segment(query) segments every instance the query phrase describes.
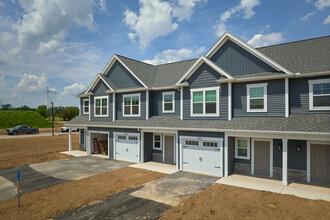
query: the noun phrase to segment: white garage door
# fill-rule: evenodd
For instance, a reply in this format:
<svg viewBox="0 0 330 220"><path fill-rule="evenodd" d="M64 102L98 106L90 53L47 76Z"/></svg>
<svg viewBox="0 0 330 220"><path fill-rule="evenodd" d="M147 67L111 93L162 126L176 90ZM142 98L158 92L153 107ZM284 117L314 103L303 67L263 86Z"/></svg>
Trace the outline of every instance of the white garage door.
<svg viewBox="0 0 330 220"><path fill-rule="evenodd" d="M202 173L217 176L222 176L222 154L221 150L222 144L222 139L217 139L213 138L211 139L190 137L181 139L182 147L182 170L187 171Z"/></svg>
<svg viewBox="0 0 330 220"><path fill-rule="evenodd" d="M115 134L115 159L122 160L124 160L134 162L139 162L139 137L140 136L136 135L135 135Z"/></svg>

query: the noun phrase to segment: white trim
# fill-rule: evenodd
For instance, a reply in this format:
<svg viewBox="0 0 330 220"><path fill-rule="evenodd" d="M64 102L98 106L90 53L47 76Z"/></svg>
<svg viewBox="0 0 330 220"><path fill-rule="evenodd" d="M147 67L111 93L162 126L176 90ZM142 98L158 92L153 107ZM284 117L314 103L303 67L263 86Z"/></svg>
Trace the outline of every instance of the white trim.
<svg viewBox="0 0 330 220"><path fill-rule="evenodd" d="M282 141L282 185L288 185L288 140L287 138L283 138Z"/></svg>
<svg viewBox="0 0 330 220"><path fill-rule="evenodd" d="M224 177L228 177L229 173L229 165L228 163L229 159L228 161L229 153L228 142L229 138L228 140L228 136L229 135L225 134L225 141L224 152L225 150L224 154L225 152L224 161Z"/></svg>
<svg viewBox="0 0 330 220"><path fill-rule="evenodd" d="M176 150L175 148L176 156L176 169L179 170L180 170L179 155L179 139L178 132L177 130L175 136L176 142L175 146Z"/></svg>
<svg viewBox="0 0 330 220"><path fill-rule="evenodd" d="M285 78L285 117L289 117L289 79L287 78Z"/></svg>
<svg viewBox="0 0 330 220"><path fill-rule="evenodd" d="M175 91L170 91L172 92L162 92L162 113L174 113L175 111ZM164 97L166 95L172 95L172 110L165 110L165 106Z"/></svg>
<svg viewBox="0 0 330 220"><path fill-rule="evenodd" d="M91 136L93 133L96 134L106 134L108 137L108 157L110 160L110 131L103 131L89 130L88 133L89 139L88 137L89 141L89 151L87 151L88 144L86 147L86 151L87 155L91 155L92 153L92 146L93 138L92 140ZM87 134L87 131L86 132Z"/></svg>
<svg viewBox="0 0 330 220"><path fill-rule="evenodd" d="M205 55L207 58L211 58L225 42L229 39L257 57L266 63L274 68L279 71L282 71L289 75L293 75L293 73L274 61L243 41L228 32L225 32L221 37L212 47Z"/></svg>
<svg viewBox="0 0 330 220"><path fill-rule="evenodd" d="M120 60L116 54L114 54L105 67L102 71L102 74L105 75L110 69L115 62L116 60L120 62L136 79L146 88L148 87L132 72L134 71L132 71Z"/></svg>
<svg viewBox="0 0 330 220"><path fill-rule="evenodd" d="M193 117L219 117L219 101L220 103L219 93L220 87L209 87L207 88L202 88L194 89L190 89L190 116ZM205 97L206 99L205 92L208 91L212 91L215 90L216 92L216 113L207 114L205 104L206 106L206 102ZM203 113L195 114L193 112L193 93L195 92L203 92Z"/></svg>
<svg viewBox="0 0 330 220"><path fill-rule="evenodd" d="M141 151L141 155L140 153L141 156L139 161L140 163L144 163L144 132L143 131L139 131L141 132L141 149L140 147Z"/></svg>
<svg viewBox="0 0 330 220"><path fill-rule="evenodd" d="M179 170L183 170L183 146L181 137L183 136L181 136L179 137L180 143L180 160L179 165L180 163L179 167Z"/></svg>
<svg viewBox="0 0 330 220"><path fill-rule="evenodd" d="M180 120L183 120L183 91L184 93L183 87L181 87L180 92Z"/></svg>
<svg viewBox="0 0 330 220"><path fill-rule="evenodd" d="M247 102L247 112L267 112L267 91L268 83L260 83L256 84L248 84L246 85L247 89L246 104ZM264 108L262 109L250 109L250 89L253 88L259 88L262 87L264 88L264 98L263 96L264 102Z"/></svg>
<svg viewBox="0 0 330 220"><path fill-rule="evenodd" d="M313 86L314 84L325 83L330 83L330 78L326 79L310 80L308 80L309 86L309 109L310 111L325 110L330 110L330 106L314 107L313 104L313 97L314 99L313 90Z"/></svg>
<svg viewBox="0 0 330 220"><path fill-rule="evenodd" d="M89 103L91 107L91 96L89 96ZM91 112L89 115L89 121L91 121ZM89 109L90 111L92 110L90 109Z"/></svg>
<svg viewBox="0 0 330 220"><path fill-rule="evenodd" d="M88 98L84 98L83 100L82 98L83 103L82 107L83 105L83 112L82 110L83 114L89 114L90 112L90 103ZM85 106L86 108L85 104L85 101L88 101L88 105L89 103L88 108L89 111L87 112L85 112Z"/></svg>
<svg viewBox="0 0 330 220"><path fill-rule="evenodd" d="M94 117L108 117L109 115L109 96L94 96ZM106 99L105 98L107 99L107 112L106 116L105 114L102 114L102 99ZM101 99L100 104L100 115L96 115L96 99Z"/></svg>
<svg viewBox="0 0 330 220"><path fill-rule="evenodd" d="M250 160L250 138L242 137L235 137L235 158L237 159L241 159ZM238 140L243 140L247 141L247 155L246 157L242 156L239 156L238 153Z"/></svg>
<svg viewBox="0 0 330 220"><path fill-rule="evenodd" d="M85 93L86 94L88 94L89 91L95 88L95 87L101 78L102 80L108 87L112 92L113 90L113 89L103 78L100 74L97 74L97 75L94 79L93 81L88 88Z"/></svg>
<svg viewBox="0 0 330 220"><path fill-rule="evenodd" d="M115 121L116 119L116 93L113 93L113 111L112 115L113 113L112 117L113 116L112 120Z"/></svg>
<svg viewBox="0 0 330 220"><path fill-rule="evenodd" d="M69 151L72 151L72 128L69 128L69 136L68 134L69 138Z"/></svg>
<svg viewBox="0 0 330 220"><path fill-rule="evenodd" d="M122 95L122 116L125 117L140 117L141 115L141 93L136 93L132 94L128 94ZM139 114L134 114L133 116L132 111L132 97L134 96L138 96L139 98ZM124 106L125 108L124 102L124 98L127 97L131 97L130 114L125 114L125 111Z"/></svg>
<svg viewBox="0 0 330 220"><path fill-rule="evenodd" d="M163 150L163 138L162 135L163 137L162 133L153 133L153 150ZM160 142L159 140L160 144L160 148L155 148L155 135L159 135L160 137ZM164 157L163 155L163 159L164 161Z"/></svg>
<svg viewBox="0 0 330 220"><path fill-rule="evenodd" d="M232 84L230 81L228 84L228 120L231 120L232 118Z"/></svg>
<svg viewBox="0 0 330 220"><path fill-rule="evenodd" d="M149 118L149 90L146 90L146 120L150 119Z"/></svg>
<svg viewBox="0 0 330 220"><path fill-rule="evenodd" d="M202 55L199 58L188 70L180 79L175 85L179 85L182 81L182 80L190 78L190 77L204 62L210 66L213 69L221 75L224 76L229 79L234 79L233 77L224 70L215 64L210 60Z"/></svg>

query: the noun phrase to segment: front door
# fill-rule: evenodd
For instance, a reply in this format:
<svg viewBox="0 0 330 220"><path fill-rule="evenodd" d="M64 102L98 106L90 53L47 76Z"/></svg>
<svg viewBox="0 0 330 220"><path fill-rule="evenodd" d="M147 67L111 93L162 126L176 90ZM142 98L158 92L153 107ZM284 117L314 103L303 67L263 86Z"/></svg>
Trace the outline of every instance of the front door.
<svg viewBox="0 0 330 220"><path fill-rule="evenodd" d="M311 144L311 180L312 182L316 182L330 184L330 147L329 145L321 144Z"/></svg>
<svg viewBox="0 0 330 220"><path fill-rule="evenodd" d="M165 148L164 146L165 159L165 163L175 164L174 153L174 136L166 135L164 135L164 140L165 144L164 142Z"/></svg>
<svg viewBox="0 0 330 220"><path fill-rule="evenodd" d="M270 142L266 141L255 141L254 144L254 172L256 175L269 176L270 176Z"/></svg>

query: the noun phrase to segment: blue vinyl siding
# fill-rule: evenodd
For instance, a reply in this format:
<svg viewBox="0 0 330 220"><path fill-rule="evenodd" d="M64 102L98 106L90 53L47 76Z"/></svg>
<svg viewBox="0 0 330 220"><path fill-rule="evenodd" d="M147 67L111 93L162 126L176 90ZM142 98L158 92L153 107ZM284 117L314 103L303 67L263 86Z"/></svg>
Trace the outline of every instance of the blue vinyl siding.
<svg viewBox="0 0 330 220"><path fill-rule="evenodd" d="M110 89L108 89L108 88L102 80L100 80L92 91L94 95L91 96L90 103L90 107L91 121L112 121L112 98L113 100L112 94L108 94L104 92ZM99 96L108 96L108 116L106 117L94 117L94 98Z"/></svg>
<svg viewBox="0 0 330 220"><path fill-rule="evenodd" d="M241 47L230 40L227 40L211 58L212 61L222 68L227 72L232 75L237 75L257 73L264 72L278 72L274 68L270 66Z"/></svg>
<svg viewBox="0 0 330 220"><path fill-rule="evenodd" d="M83 100L87 99L88 101L89 99L89 97L83 97L85 98L80 98L80 115L86 116L90 114L84 114L83 105Z"/></svg>
<svg viewBox="0 0 330 220"><path fill-rule="evenodd" d="M279 80L275 80L255 82L243 83L232 83L232 92L233 98L232 103L233 113L233 117L261 116L285 116L285 82L284 78ZM247 112L247 89L246 84L258 84L260 83L268 83L267 90L267 112Z"/></svg>
<svg viewBox="0 0 330 220"><path fill-rule="evenodd" d="M133 87L142 86L140 82L123 66L120 62L116 61L106 75L114 85L118 88L124 88Z"/></svg>
<svg viewBox="0 0 330 220"><path fill-rule="evenodd" d="M144 92L137 92L120 94L116 94L116 109L117 109L116 113L117 115L116 120L133 120L138 119L145 120L146 118L146 92L142 91ZM123 117L123 95L127 95L125 94L141 94L140 99L140 117Z"/></svg>
<svg viewBox="0 0 330 220"><path fill-rule="evenodd" d="M330 77L330 76L324 76L326 77L301 78L289 79L289 102L290 102L289 106L290 110L290 114L309 113L329 113L330 111L328 110L319 111L321 110L314 111L310 111L309 108L309 85L308 81L310 80L323 79L329 79Z"/></svg>
<svg viewBox="0 0 330 220"><path fill-rule="evenodd" d="M161 91L151 91L149 92L150 108L149 112L150 116L154 116L171 115L180 115L180 91L176 90L163 90ZM162 110L163 106L162 99L163 98L162 95L163 92L175 92L175 112L173 113L163 113Z"/></svg>
<svg viewBox="0 0 330 220"><path fill-rule="evenodd" d="M207 64L203 63L190 77L188 80L188 82L190 86L190 88L197 88L214 87L219 86L219 83L215 81L218 80L221 76L221 75L209 66Z"/></svg>

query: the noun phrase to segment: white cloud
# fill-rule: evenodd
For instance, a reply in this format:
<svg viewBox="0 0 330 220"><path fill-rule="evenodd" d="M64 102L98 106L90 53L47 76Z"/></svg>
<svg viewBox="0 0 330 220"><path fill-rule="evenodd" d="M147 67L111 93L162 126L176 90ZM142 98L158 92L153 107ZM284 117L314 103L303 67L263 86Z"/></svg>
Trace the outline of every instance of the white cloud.
<svg viewBox="0 0 330 220"><path fill-rule="evenodd" d="M316 14L315 10L314 12L311 12L304 16L305 17L300 18L301 21L305 21L309 19L309 17Z"/></svg>
<svg viewBox="0 0 330 220"><path fill-rule="evenodd" d="M193 15L194 11L195 10L193 10L196 4L197 3L203 1L207 1L205 0L178 0L178 6L175 6L173 9L173 15L178 18L178 21L189 20L192 15Z"/></svg>
<svg viewBox="0 0 330 220"><path fill-rule="evenodd" d="M5 46L11 41L13 37L12 34L11 34L8 32L1 32L0 35L0 45Z"/></svg>
<svg viewBox="0 0 330 220"><path fill-rule="evenodd" d="M325 8L330 6L330 0L318 0L316 1L314 6L319 10L323 10Z"/></svg>
<svg viewBox="0 0 330 220"><path fill-rule="evenodd" d="M45 88L46 86L47 80L45 75L43 74L40 76L29 74L24 73L23 76L23 77L19 82L19 83L15 85L15 89L16 88L20 90L30 92L35 91L39 91Z"/></svg>
<svg viewBox="0 0 330 220"><path fill-rule="evenodd" d="M267 26L266 24L266 28L270 28L270 27L269 23Z"/></svg>
<svg viewBox="0 0 330 220"><path fill-rule="evenodd" d="M5 7L3 3L3 2L0 1L0 5L1 7Z"/></svg>
<svg viewBox="0 0 330 220"><path fill-rule="evenodd" d="M62 41L63 41L64 37L64 33L62 32L61 32L57 35L55 35L53 39L47 42L40 42L39 48L37 49L36 54L46 54L52 51L60 46Z"/></svg>
<svg viewBox="0 0 330 220"><path fill-rule="evenodd" d="M6 83L4 79L5 75L3 73L0 77L0 88L1 90L5 88L6 87Z"/></svg>
<svg viewBox="0 0 330 220"><path fill-rule="evenodd" d="M279 32L277 33L272 33L264 35L262 34L257 34L252 37L248 42L248 44L252 45L254 47L259 47L266 46L274 44L276 44L280 43L284 41L283 33Z"/></svg>
<svg viewBox="0 0 330 220"><path fill-rule="evenodd" d="M173 62L180 61L183 59L194 57L198 56L199 55L205 51L205 49L204 47L200 47L194 51L189 49L183 48L179 50L177 50L169 49L157 54L152 60L145 60L142 62L148 63L154 65L162 64L165 63L169 63Z"/></svg>
<svg viewBox="0 0 330 220"><path fill-rule="evenodd" d="M243 14L243 19L249 19L253 16L255 15L255 11L252 10L257 6L260 5L260 1L258 0L241 0L240 4L228 10L221 14L220 20L219 20L217 25L214 26L215 31L217 36L221 36L225 31L226 26L225 23L229 19L233 16L235 15L239 16L239 15Z"/></svg>
<svg viewBox="0 0 330 220"><path fill-rule="evenodd" d="M324 26L325 25L330 23L330 14L323 22Z"/></svg>
<svg viewBox="0 0 330 220"><path fill-rule="evenodd" d="M73 24L88 28L89 30L93 30L93 7L94 3L93 0L80 0L78 5L75 1L59 0L49 0L45 1L41 0L28 0L30 1L20 0L19 2L26 13L24 14L22 18L17 21L17 23L12 25L12 28L18 32L18 40L21 47L28 48L32 48L35 46L39 46L39 51L46 51L47 49L54 49L60 44L58 35L64 35L65 31Z"/></svg>
<svg viewBox="0 0 330 220"><path fill-rule="evenodd" d="M75 95L81 92L85 87L83 84L79 83L75 83L69 86L64 87L64 91L59 94L62 96Z"/></svg>
<svg viewBox="0 0 330 220"><path fill-rule="evenodd" d="M107 5L105 0L99 0L98 4L99 3L100 10L103 11L107 11Z"/></svg>

